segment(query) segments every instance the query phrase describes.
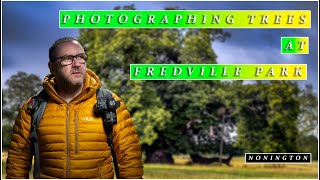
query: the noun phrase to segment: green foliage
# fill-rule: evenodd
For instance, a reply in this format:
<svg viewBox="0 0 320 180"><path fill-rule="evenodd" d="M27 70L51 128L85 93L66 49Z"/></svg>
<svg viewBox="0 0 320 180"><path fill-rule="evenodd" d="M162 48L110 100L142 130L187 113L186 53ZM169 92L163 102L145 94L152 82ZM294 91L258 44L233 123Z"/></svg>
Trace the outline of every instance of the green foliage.
<svg viewBox="0 0 320 180"><path fill-rule="evenodd" d="M41 89L42 83L39 77L33 74L28 74L24 72L19 72L16 74L11 76L6 82L7 87L2 90L2 123L5 123L2 127L2 138L3 142L2 147L5 148L9 147L11 139L12 127L15 121L16 116L17 116L20 109L25 101L34 94Z"/></svg>
<svg viewBox="0 0 320 180"><path fill-rule="evenodd" d="M297 152L296 140L298 133L298 116L300 112L299 106L300 106L298 99L299 89L297 83L283 82L275 82L271 82L271 84L269 95L269 106L268 121L269 127L267 130L268 135L265 141L272 142L272 144L269 149L264 148L264 152Z"/></svg>
<svg viewBox="0 0 320 180"><path fill-rule="evenodd" d="M299 127L299 135L297 140L297 144L299 152L312 153L312 159L317 161L318 157L318 99L317 95L313 92L313 88L312 85L306 85L306 88L302 90L299 96L300 108L301 112L298 119Z"/></svg>
<svg viewBox="0 0 320 180"><path fill-rule="evenodd" d="M237 145L242 148L250 152L297 152L296 140L298 135L298 126L297 121L300 110L299 107L299 102L297 99L299 93L299 89L297 83L282 81L271 81L273 82L262 84L264 83L258 83L254 85L247 85L243 94L243 101L240 120L237 126L238 128L238 138Z"/></svg>
<svg viewBox="0 0 320 180"><path fill-rule="evenodd" d="M2 127L2 147L6 149L7 148L9 147L11 142L12 126L8 124L4 125Z"/></svg>
<svg viewBox="0 0 320 180"><path fill-rule="evenodd" d="M2 114L3 122L13 125L13 124L18 113L24 102L31 96L41 89L42 85L41 79L37 76L33 74L28 74L24 72L18 72L17 74L13 75L6 81L6 85L7 87L2 90L3 95L2 102L3 107L2 108Z"/></svg>
<svg viewBox="0 0 320 180"><path fill-rule="evenodd" d="M310 84L305 86L307 87L300 92L299 96L300 108L301 112L299 118L299 129L301 134L305 136L313 134L318 134L318 99L317 95L313 92L313 88Z"/></svg>
<svg viewBox="0 0 320 180"><path fill-rule="evenodd" d="M138 133L140 137L140 143L150 145L159 137L157 132L162 131L166 128L166 124L171 123L171 114L166 110L159 97L157 97L155 89L151 83L150 85L146 85L141 88L142 89L141 93L144 93L139 95L140 98L135 101L131 106L137 109L133 115L133 117ZM129 98L129 103L133 101ZM136 106L133 105L136 103Z"/></svg>
<svg viewBox="0 0 320 180"><path fill-rule="evenodd" d="M297 144L299 152L306 153L311 153L312 155L312 160L314 161L318 160L318 138L316 136L312 135L300 135L297 141Z"/></svg>

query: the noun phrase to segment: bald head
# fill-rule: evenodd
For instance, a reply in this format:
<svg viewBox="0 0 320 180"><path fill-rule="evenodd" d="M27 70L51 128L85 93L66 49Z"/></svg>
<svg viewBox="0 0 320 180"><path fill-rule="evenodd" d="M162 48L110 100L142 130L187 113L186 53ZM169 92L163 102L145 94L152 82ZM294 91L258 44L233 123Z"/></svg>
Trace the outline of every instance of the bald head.
<svg viewBox="0 0 320 180"><path fill-rule="evenodd" d="M77 39L70 37L64 37L66 38L61 38L55 41L51 47L50 46L49 53L49 59L51 63L54 59L55 59L61 56L58 55L61 54L61 50L63 54L63 52L65 48L65 46L77 46L79 49L79 51L84 52L84 48L82 46L78 41Z"/></svg>

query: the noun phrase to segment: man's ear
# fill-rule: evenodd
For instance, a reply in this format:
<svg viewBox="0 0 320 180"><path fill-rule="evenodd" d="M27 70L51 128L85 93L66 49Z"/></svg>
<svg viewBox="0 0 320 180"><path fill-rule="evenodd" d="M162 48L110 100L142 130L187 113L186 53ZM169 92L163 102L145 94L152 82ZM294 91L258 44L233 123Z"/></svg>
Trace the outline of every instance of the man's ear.
<svg viewBox="0 0 320 180"><path fill-rule="evenodd" d="M48 62L48 66L50 71L50 73L55 75L56 69L56 64L52 62Z"/></svg>

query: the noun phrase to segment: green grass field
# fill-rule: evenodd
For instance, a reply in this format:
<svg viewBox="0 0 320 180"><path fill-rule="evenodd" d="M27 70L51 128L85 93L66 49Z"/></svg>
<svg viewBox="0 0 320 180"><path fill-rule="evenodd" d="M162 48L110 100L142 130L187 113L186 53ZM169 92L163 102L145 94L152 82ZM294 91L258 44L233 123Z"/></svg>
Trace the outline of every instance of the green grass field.
<svg viewBox="0 0 320 180"><path fill-rule="evenodd" d="M259 179L317 179L318 175L318 162L312 162L312 164L287 164L280 167L276 167L271 165L247 164L244 163L244 157L236 157L232 159L231 164L231 168L225 165L219 166L221 165L214 164L206 166L200 165L187 165L190 161L189 156L175 156L175 165L151 164L144 164L144 178L147 179ZM7 153L2 153L3 160L2 161L2 178L5 178L5 164Z"/></svg>

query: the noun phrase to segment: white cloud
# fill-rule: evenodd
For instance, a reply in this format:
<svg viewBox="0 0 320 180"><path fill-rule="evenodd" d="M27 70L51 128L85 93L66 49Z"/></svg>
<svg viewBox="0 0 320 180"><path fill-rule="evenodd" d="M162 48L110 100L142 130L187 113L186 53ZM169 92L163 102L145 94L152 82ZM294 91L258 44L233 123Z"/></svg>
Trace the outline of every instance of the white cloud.
<svg viewBox="0 0 320 180"><path fill-rule="evenodd" d="M258 48L260 49L256 48L241 47L238 45L236 46L231 44L225 43L213 43L213 48L215 52L218 56L217 60L219 64L298 64L307 63L302 59L300 55L287 55L281 54L280 49L270 47Z"/></svg>

